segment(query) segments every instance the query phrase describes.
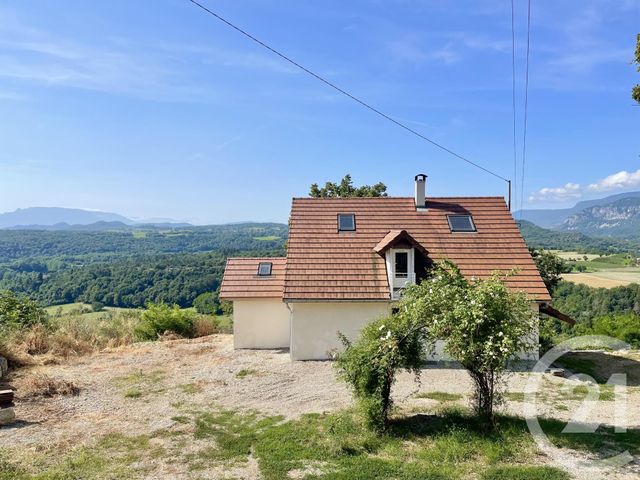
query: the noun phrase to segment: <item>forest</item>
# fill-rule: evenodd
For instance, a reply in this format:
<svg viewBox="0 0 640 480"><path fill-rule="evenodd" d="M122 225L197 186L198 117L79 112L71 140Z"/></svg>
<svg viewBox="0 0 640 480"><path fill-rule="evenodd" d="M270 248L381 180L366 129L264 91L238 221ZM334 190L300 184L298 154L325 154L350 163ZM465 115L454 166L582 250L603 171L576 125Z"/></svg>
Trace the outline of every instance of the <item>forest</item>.
<svg viewBox="0 0 640 480"><path fill-rule="evenodd" d="M0 230L0 290L11 290L17 293L27 295L45 306L81 301L119 307L142 307L148 302L165 302L188 307L199 294L215 291L219 287L226 259L230 256L250 256L255 255L274 256L283 255L287 231L286 224L238 224L229 225L172 229L153 229L98 232L67 231Z"/></svg>

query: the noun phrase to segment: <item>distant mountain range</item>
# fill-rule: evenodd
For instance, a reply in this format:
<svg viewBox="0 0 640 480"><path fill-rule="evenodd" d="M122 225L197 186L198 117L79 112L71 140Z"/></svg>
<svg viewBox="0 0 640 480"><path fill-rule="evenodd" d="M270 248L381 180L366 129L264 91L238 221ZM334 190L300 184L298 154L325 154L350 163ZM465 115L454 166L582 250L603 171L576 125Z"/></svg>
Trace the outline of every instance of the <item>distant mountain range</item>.
<svg viewBox="0 0 640 480"><path fill-rule="evenodd" d="M54 207L29 207L31 208L18 209L12 212L0 213L0 229L65 230L105 230L135 228L142 226L167 227L177 227L192 226L188 223L174 222L168 219L133 220L116 213L70 208Z"/></svg>
<svg viewBox="0 0 640 480"><path fill-rule="evenodd" d="M579 202L574 207L565 209L546 209L524 210L513 213L515 218L520 218L542 227L559 231L577 232L589 235L635 239L640 238L640 192L628 192L599 199Z"/></svg>

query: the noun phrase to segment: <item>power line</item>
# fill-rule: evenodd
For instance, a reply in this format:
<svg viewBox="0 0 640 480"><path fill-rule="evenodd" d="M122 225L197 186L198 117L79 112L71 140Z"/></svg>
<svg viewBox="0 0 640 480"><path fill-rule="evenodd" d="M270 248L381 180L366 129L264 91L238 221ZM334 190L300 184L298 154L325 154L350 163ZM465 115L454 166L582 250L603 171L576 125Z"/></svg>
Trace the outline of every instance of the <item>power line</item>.
<svg viewBox="0 0 640 480"><path fill-rule="evenodd" d="M515 13L514 0L511 0L511 22L512 44L512 100L513 122L513 168L514 190L514 198L517 198L517 152L516 137L517 133L516 126L517 121L516 118L516 78L515 55Z"/></svg>
<svg viewBox="0 0 640 480"><path fill-rule="evenodd" d="M250 39L318 80L373 112L436 147L477 168L508 183L508 179L472 161L427 137L406 125L398 121L329 81L293 60L289 57L268 45L246 31L235 25L220 15L214 12L202 4L195 0L188 0L188 1Z"/></svg>
<svg viewBox="0 0 640 480"><path fill-rule="evenodd" d="M523 138L522 163L521 178L521 187L520 194L521 192L520 209L520 220L522 217L522 212L524 200L525 182L526 145L527 129L528 98L529 70L530 44L531 7L531 0L528 0L527 31L526 61L525 80L525 92L524 115Z"/></svg>

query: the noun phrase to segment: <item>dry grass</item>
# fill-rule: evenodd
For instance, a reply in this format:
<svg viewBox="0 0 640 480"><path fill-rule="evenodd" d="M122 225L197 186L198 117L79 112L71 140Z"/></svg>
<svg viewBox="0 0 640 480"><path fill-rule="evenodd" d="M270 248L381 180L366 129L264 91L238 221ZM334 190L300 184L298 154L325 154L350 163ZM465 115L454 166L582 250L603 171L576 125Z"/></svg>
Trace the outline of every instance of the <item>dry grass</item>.
<svg viewBox="0 0 640 480"><path fill-rule="evenodd" d="M39 397L51 397L60 395L64 396L77 395L80 390L73 382L57 377L52 377L42 373L30 373L16 379L12 384L16 390L18 398L24 400Z"/></svg>
<svg viewBox="0 0 640 480"><path fill-rule="evenodd" d="M28 328L14 330L6 333L0 337L0 355L6 357L12 366L29 366L56 363L70 357L84 355L103 348L120 346L129 344L134 341L133 330L139 318L134 314L110 314L100 318L86 318L82 315L55 318L51 319L48 325L38 324Z"/></svg>
<svg viewBox="0 0 640 480"><path fill-rule="evenodd" d="M215 323L211 317L199 317L195 319L193 327L193 333L194 337L201 337L211 335L218 332Z"/></svg>

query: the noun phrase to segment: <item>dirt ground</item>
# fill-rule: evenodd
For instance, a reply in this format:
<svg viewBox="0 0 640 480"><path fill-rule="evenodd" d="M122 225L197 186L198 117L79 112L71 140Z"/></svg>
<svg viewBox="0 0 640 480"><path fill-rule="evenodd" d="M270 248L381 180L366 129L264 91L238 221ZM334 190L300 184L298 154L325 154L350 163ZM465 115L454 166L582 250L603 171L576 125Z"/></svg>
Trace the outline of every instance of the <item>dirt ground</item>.
<svg viewBox="0 0 640 480"><path fill-rule="evenodd" d="M351 405L352 399L346 385L336 379L333 363L319 361L291 362L287 351L233 351L232 335L215 335L198 339L134 344L73 359L62 364L42 366L19 370L9 378L17 390L16 413L19 421L15 426L0 428L0 444L9 447L32 448L55 445L77 446L110 433L137 435L180 427L173 417L180 414L179 406L185 404L202 408L214 405L229 409L255 410L265 414L295 418L305 413L334 411ZM411 412L437 407L444 400L425 398L431 392L458 394L445 401L468 405L472 384L465 370L431 367L423 371L419 384L411 374L402 374L393 388L393 396L401 410ZM580 383L548 375L538 375L542 389L539 413L569 420L582 401L558 397L558 392ZM29 398L23 396L32 376L42 374L72 383L81 389L77 395ZM510 413L522 416L525 402L521 394L534 374L516 373L508 379L507 390L512 393L503 409ZM640 428L640 389L633 387L626 396L626 428ZM586 413L585 420L615 425L614 401L606 401ZM179 477L175 472L165 478ZM639 478L634 475L619 478Z"/></svg>

